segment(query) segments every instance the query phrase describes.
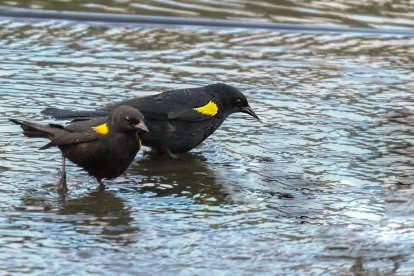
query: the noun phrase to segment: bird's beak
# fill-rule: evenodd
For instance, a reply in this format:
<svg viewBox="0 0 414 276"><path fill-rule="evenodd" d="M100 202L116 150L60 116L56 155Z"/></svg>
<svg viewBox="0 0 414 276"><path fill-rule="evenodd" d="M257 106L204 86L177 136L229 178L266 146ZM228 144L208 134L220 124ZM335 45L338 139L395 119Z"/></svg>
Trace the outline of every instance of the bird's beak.
<svg viewBox="0 0 414 276"><path fill-rule="evenodd" d="M149 130L145 124L143 123L145 122L141 122L139 123L134 125L134 126L137 130L141 130L145 132L149 132Z"/></svg>
<svg viewBox="0 0 414 276"><path fill-rule="evenodd" d="M250 115L259 121L260 121L259 117L257 115L250 106L246 106L248 107L243 107L241 108L241 112L245 113Z"/></svg>

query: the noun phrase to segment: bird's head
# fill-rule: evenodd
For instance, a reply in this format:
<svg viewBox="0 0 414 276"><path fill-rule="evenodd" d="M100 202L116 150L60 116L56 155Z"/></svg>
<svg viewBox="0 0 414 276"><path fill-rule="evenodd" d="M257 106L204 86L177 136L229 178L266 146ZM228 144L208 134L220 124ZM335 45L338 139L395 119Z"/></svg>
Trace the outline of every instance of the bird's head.
<svg viewBox="0 0 414 276"><path fill-rule="evenodd" d="M122 105L113 110L109 118L109 122L110 128L114 129L120 132L130 133L131 132L138 132L138 134L144 133L149 131L147 127L144 122L144 118L143 114L136 109L130 106Z"/></svg>
<svg viewBox="0 0 414 276"><path fill-rule="evenodd" d="M241 91L234 87L222 83L218 83L213 85L210 85L210 89L211 93L223 110L229 114L237 112L240 112L248 114L258 120L260 120L257 115L250 106L245 95Z"/></svg>

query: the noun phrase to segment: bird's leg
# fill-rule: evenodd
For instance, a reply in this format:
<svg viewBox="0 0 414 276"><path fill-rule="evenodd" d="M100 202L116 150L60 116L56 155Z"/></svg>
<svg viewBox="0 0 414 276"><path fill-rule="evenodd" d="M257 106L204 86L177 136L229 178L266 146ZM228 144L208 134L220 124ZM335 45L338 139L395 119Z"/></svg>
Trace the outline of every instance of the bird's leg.
<svg viewBox="0 0 414 276"><path fill-rule="evenodd" d="M175 159L178 159L178 156L172 153L170 149L166 149L165 152L171 157Z"/></svg>
<svg viewBox="0 0 414 276"><path fill-rule="evenodd" d="M105 186L102 181L102 179L97 179L97 180L99 184L99 185L98 187L100 191L104 191L105 190Z"/></svg>
<svg viewBox="0 0 414 276"><path fill-rule="evenodd" d="M67 188L66 178L65 163L65 157L62 152L62 170L60 172L60 179L58 183L58 187L57 188L58 192L62 193L66 193L68 189Z"/></svg>

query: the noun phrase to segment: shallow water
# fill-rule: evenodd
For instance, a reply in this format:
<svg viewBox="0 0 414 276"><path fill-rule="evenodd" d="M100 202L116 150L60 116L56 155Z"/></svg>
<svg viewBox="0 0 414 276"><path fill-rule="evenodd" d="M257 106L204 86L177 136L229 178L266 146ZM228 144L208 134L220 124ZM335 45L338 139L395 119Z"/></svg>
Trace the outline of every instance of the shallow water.
<svg viewBox="0 0 414 276"><path fill-rule="evenodd" d="M6 273L70 274L152 273L192 275L205 273L266 274L392 274L409 275L414 272L413 159L414 153L413 38L405 37L328 34L310 34L192 28L139 28L91 26L79 23L46 22L33 24L2 21L0 25L0 189L0 271ZM45 140L23 138L18 127L7 122L8 117L49 121L39 113L46 106L56 106L77 109L93 108L107 102L137 95L148 95L168 89L199 86L223 81L241 89L263 122L259 123L243 115L232 115L217 132L196 149L177 160L152 155L144 149L123 176L107 183L106 191L99 191L95 182L75 166L69 166L68 178L70 190L66 197L58 196L55 191L60 160L58 150L39 151ZM334 17L330 16L331 2L285 3L291 10L298 11L289 22L307 22L313 18L305 15L304 6L321 5L315 23L339 23L354 26L372 26L369 20L345 21L362 13L394 23L391 15L399 6L411 26L409 8L397 3L388 10L369 9L376 4L368 1L366 6L347 5ZM79 10L138 12L143 10L128 1L115 1L118 6L100 6L94 3L65 5L65 1L53 1L45 4L41 1L23 1L16 5L43 8L64 8ZM206 1L199 7L181 2L158 1L157 6L173 5L183 12L191 11L200 17L231 18L238 14L207 10L208 4L220 7L225 2ZM274 8L261 15L257 4L235 1L227 5L238 6L248 18L280 21ZM160 8L151 10L151 14L183 15L178 12L161 12ZM12 5L14 1L0 1L2 5ZM344 14L354 9L354 16ZM265 5L278 6L270 1Z"/></svg>
<svg viewBox="0 0 414 276"><path fill-rule="evenodd" d="M226 1L212 0L195 1L191 0L155 0L151 1L143 0L91 0L87 1L77 0L52 0L48 1L36 0L0 0L0 5L11 7L18 7L40 9L63 10L94 12L106 12L172 16L213 18L259 21L312 24L319 25L343 25L364 27L401 28L414 28L414 7L410 1L396 0L391 1L373 0L360 1L350 0L321 1L317 0L267 0L263 1L231 0Z"/></svg>

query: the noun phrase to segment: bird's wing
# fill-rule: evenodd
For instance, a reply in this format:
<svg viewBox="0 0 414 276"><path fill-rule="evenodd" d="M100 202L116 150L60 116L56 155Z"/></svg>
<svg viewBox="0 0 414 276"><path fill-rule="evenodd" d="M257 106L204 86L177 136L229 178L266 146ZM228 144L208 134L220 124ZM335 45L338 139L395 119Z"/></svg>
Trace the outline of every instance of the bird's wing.
<svg viewBox="0 0 414 276"><path fill-rule="evenodd" d="M203 121L209 119L213 116L199 112L195 110L198 107L192 108L190 108L186 106L180 106L176 105L167 115L169 120L170 119L176 120L191 121Z"/></svg>
<svg viewBox="0 0 414 276"><path fill-rule="evenodd" d="M42 147L40 148L42 149L46 149L55 146L59 147L60 146L71 145L88 142L99 139L99 134L95 133L91 131L92 132L70 132L62 136L58 137L54 139L49 143Z"/></svg>
<svg viewBox="0 0 414 276"><path fill-rule="evenodd" d="M74 123L69 124L64 127L65 129L74 132L85 132L92 130L97 127L104 124L107 121L108 117L100 117L96 118L93 118L88 120L82 121L72 122Z"/></svg>
<svg viewBox="0 0 414 276"><path fill-rule="evenodd" d="M98 139L103 135L105 135L109 132L106 123L107 117L101 117L99 118L95 118L85 121L77 122L64 126L50 124L51 127L58 127L67 131L64 135L61 135L55 138L49 143L40 149L46 149L53 146L60 146L71 145L80 143L89 142Z"/></svg>
<svg viewBox="0 0 414 276"><path fill-rule="evenodd" d="M208 96L204 91L198 91L202 88L196 88L192 89L173 90L150 96L142 97L137 97L114 103L111 103L105 106L104 109L112 109L122 105L129 105L141 111L146 119L159 120L172 120L195 121L201 121L209 119L218 112L218 106Z"/></svg>
<svg viewBox="0 0 414 276"><path fill-rule="evenodd" d="M63 110L55 108L50 108L46 109L41 113L60 119L73 119L75 121L81 121L96 117L99 118L108 115L113 109L122 105L132 106L142 112L145 118L151 120L169 120L200 121L206 120L214 116L218 111L217 103L214 100L211 93L212 85L208 86L184 89L171 90L150 96L132 98L121 101L110 103L95 111L81 111ZM82 123L79 125L75 125L70 128L85 127ZM215 110L213 105L209 102L212 102L215 106Z"/></svg>

